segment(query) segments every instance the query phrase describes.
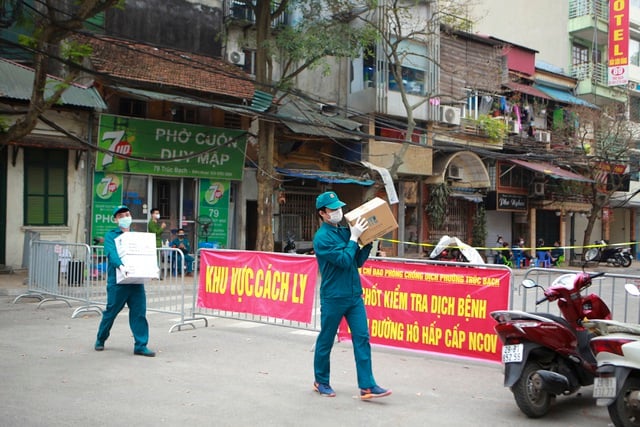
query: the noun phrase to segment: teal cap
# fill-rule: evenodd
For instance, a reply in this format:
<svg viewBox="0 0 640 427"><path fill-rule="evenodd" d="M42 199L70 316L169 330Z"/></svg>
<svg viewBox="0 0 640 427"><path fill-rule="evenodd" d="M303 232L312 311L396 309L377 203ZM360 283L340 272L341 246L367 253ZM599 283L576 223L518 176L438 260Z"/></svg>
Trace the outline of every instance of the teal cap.
<svg viewBox="0 0 640 427"><path fill-rule="evenodd" d="M113 217L117 217L115 216L120 213L129 211L129 209L127 206L123 205L120 205L113 209Z"/></svg>
<svg viewBox="0 0 640 427"><path fill-rule="evenodd" d="M328 191L321 194L317 197L316 202L316 209L320 209L324 207L335 210L342 207L347 205L339 199L336 193L332 191Z"/></svg>

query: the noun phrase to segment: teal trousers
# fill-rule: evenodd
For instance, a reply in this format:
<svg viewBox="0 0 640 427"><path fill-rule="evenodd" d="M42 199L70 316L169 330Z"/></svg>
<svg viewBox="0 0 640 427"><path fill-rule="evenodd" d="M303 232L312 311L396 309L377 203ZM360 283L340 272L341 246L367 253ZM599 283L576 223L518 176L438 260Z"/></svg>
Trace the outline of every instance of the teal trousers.
<svg viewBox="0 0 640 427"><path fill-rule="evenodd" d="M365 306L362 296L350 298L327 298L321 300L321 329L316 341L314 359L315 381L319 383L330 384L330 355L339 325L344 316L350 329L356 366L358 387L362 389L377 386L372 371L371 351Z"/></svg>
<svg viewBox="0 0 640 427"><path fill-rule="evenodd" d="M147 346L149 335L149 328L146 316L146 296L143 284L111 284L107 286L107 304L102 316L97 335L97 341L103 344L110 335L110 331L117 316L126 304L129 309L129 325L134 337L134 351L141 351Z"/></svg>

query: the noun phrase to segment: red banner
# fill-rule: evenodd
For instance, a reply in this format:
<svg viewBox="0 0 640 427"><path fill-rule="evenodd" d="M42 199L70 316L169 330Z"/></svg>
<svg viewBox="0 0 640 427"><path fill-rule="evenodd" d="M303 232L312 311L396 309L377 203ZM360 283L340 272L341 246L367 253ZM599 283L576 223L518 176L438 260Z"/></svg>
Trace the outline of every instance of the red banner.
<svg viewBox="0 0 640 427"><path fill-rule="evenodd" d="M495 321L489 316L492 311L508 308L510 277L508 270L503 269L436 265L378 261L368 261L361 269L365 303L367 310L371 342L388 346L434 352L495 361L501 361L501 344L494 330ZM340 339L349 339L348 328L343 320L338 335Z"/></svg>
<svg viewBox="0 0 640 427"><path fill-rule="evenodd" d="M290 255L250 251L232 251L200 250L200 269L198 299L198 307L268 316L281 319L310 323L313 308L317 275L317 265L315 257Z"/></svg>

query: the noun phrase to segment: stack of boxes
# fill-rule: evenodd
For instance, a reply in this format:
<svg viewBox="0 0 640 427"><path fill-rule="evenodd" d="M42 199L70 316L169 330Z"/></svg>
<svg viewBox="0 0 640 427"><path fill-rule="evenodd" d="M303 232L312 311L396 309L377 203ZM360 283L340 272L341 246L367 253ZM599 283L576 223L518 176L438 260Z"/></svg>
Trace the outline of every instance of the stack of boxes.
<svg viewBox="0 0 640 427"><path fill-rule="evenodd" d="M154 233L132 232L126 232L115 239L115 243L118 254L129 273L125 276L118 268L116 271L116 282L119 284L136 284L143 283L146 279L159 279L159 271L157 254L156 249L156 236Z"/></svg>

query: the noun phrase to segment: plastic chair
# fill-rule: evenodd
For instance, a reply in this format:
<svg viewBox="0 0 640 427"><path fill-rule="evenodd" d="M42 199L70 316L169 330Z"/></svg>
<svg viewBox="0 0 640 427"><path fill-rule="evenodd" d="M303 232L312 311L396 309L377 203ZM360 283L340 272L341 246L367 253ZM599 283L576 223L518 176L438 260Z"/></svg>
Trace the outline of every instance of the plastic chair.
<svg viewBox="0 0 640 427"><path fill-rule="evenodd" d="M527 260L522 250L518 248L512 248L512 250L515 268L517 268L526 267L526 262Z"/></svg>
<svg viewBox="0 0 640 427"><path fill-rule="evenodd" d="M548 253L543 251L539 251L538 253L537 251L537 256L535 264L536 267L542 267L547 268L551 266L551 261L550 257Z"/></svg>

